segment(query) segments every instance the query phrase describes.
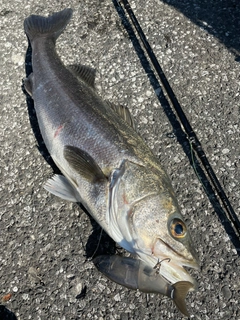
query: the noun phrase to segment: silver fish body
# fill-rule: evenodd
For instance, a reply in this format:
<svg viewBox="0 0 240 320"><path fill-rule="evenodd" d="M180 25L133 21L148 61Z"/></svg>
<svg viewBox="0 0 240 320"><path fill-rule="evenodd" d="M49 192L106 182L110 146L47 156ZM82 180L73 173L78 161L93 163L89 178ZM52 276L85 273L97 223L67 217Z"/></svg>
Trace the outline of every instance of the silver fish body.
<svg viewBox="0 0 240 320"><path fill-rule="evenodd" d="M148 267L153 268L161 260L160 275L172 283L184 281L194 284L194 280L182 266L198 268L198 260L187 228L181 215L169 178L154 155L134 129L133 122L128 109L116 106L112 106L101 98L96 92L94 85L95 70L80 65L76 66L65 67L56 52L55 47L56 40L68 23L72 15L72 9L66 9L47 18L32 15L24 21L24 28L32 47L32 62L33 72L25 81L26 90L32 95L39 125L43 139L50 154L64 176L56 175L46 183L46 189L59 197L72 201L81 202L93 217L112 238L124 248L130 252L136 254Z"/></svg>

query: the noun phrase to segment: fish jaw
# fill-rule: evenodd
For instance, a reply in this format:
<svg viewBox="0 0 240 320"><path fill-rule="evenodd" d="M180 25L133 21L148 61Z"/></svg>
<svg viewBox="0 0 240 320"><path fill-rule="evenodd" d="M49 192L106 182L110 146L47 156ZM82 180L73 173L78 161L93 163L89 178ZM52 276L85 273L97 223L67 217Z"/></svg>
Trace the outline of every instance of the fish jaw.
<svg viewBox="0 0 240 320"><path fill-rule="evenodd" d="M140 239L142 240L135 243L135 251L139 258L145 262L149 266L156 270L163 277L169 282L173 284L180 281L185 281L189 282L193 284L192 290L197 290L197 282L184 267L187 267L199 270L199 261L196 255L194 257L187 252L188 259L171 248L165 241L161 241L160 239L156 239L154 245L150 246L146 241L146 237L145 235Z"/></svg>
<svg viewBox="0 0 240 320"><path fill-rule="evenodd" d="M158 256L160 255L162 260L165 259L169 259L176 262L174 264L179 265L199 270L199 260L196 252L193 246L192 245L192 241L187 243L188 244L185 249L179 252L171 246L171 241L167 242L159 238L155 241L153 252L154 255ZM190 241L191 239L189 235Z"/></svg>
<svg viewBox="0 0 240 320"><path fill-rule="evenodd" d="M165 278L169 283L173 284L180 281L186 281L192 283L193 286L191 290L196 290L198 285L196 281L189 273L179 261L170 258L165 256L166 255L162 255L156 259L156 257L151 255L151 256L142 252L138 251L138 255L141 260L142 260L148 265L157 270L161 276ZM190 266L194 269L196 267Z"/></svg>

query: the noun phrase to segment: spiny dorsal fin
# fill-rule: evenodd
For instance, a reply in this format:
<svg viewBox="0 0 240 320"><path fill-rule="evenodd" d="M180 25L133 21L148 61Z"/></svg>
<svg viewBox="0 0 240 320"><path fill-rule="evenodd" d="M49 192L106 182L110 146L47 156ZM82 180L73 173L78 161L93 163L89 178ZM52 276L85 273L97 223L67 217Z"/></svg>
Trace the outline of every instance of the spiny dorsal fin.
<svg viewBox="0 0 240 320"><path fill-rule="evenodd" d="M114 111L126 121L129 125L135 129L135 124L133 119L129 110L126 106L118 105L116 105L108 101L105 101Z"/></svg>
<svg viewBox="0 0 240 320"><path fill-rule="evenodd" d="M98 165L90 155L86 152L76 147L70 146L65 146L64 149L64 157L68 162L71 168L86 179L91 182L94 182L102 180L106 180L106 177Z"/></svg>
<svg viewBox="0 0 240 320"><path fill-rule="evenodd" d="M95 80L96 70L90 67L79 64L72 64L74 65L69 65L68 68L76 77L83 81L87 84L93 88L95 88Z"/></svg>

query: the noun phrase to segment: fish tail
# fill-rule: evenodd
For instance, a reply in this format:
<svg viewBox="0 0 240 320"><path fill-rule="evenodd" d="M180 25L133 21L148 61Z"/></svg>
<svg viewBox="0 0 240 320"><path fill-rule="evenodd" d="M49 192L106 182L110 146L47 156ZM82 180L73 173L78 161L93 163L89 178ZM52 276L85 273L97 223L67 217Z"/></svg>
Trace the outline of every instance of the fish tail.
<svg viewBox="0 0 240 320"><path fill-rule="evenodd" d="M186 296L189 291L189 290L193 289L193 284L187 281L181 281L172 285L173 289L171 293L171 297L180 311L186 316L189 317L189 314L187 309L185 300Z"/></svg>
<svg viewBox="0 0 240 320"><path fill-rule="evenodd" d="M68 23L72 16L72 9L68 8L67 8L48 17L45 17L36 15L32 15L25 19L24 24L24 29L31 43L34 39L41 37L48 38L52 38L54 42L59 36L62 32Z"/></svg>

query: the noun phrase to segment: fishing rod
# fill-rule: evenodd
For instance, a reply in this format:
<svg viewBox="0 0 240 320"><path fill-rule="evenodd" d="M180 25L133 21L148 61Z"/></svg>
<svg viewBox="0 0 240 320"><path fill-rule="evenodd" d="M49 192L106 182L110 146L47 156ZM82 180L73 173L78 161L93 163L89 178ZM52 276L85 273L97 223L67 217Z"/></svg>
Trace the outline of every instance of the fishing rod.
<svg viewBox="0 0 240 320"><path fill-rule="evenodd" d="M231 221L240 237L240 222L225 193L216 175L209 162L198 138L186 116L171 87L156 57L141 27L128 1L129 0L117 0L119 6L123 9L121 3L123 4L125 9L129 16L147 53L157 73L168 96L168 97L172 104L188 137L190 144L200 160L208 175L227 213L226 218Z"/></svg>

